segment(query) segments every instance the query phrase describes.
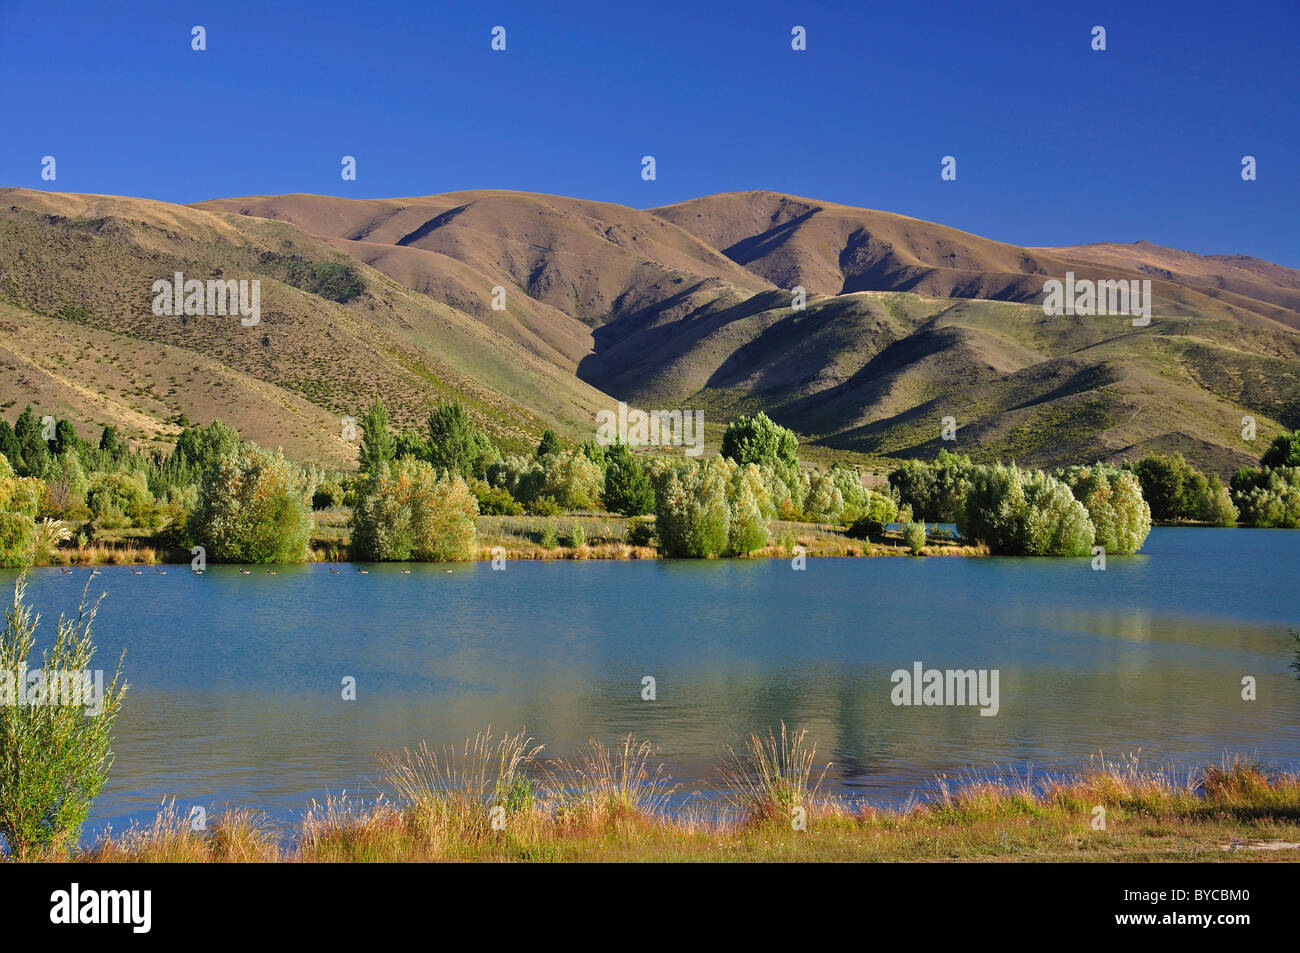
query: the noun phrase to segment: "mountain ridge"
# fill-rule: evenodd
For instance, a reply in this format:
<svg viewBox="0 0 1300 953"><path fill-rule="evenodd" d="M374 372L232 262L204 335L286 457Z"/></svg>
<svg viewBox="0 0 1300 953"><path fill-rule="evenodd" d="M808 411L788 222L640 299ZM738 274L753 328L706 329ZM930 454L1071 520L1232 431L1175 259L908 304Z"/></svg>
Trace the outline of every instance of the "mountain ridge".
<svg viewBox="0 0 1300 953"><path fill-rule="evenodd" d="M1199 255L1146 242L1024 248L907 216L761 190L711 195L645 210L582 199L500 190L471 190L411 198L355 199L301 194L231 197L179 206L142 199L0 189L0 322L0 364L10 369L0 400L24 400L15 375L44 374L52 404L92 425L121 420L134 437L161 444L175 428L169 417L233 411L240 403L208 394L194 375L214 375L254 406L277 407L312 433L304 436L260 413L237 413L249 435L332 465L351 466L356 450L329 432L340 416L383 394L398 426L418 426L436 400L460 396L489 433L510 446L526 446L547 425L576 440L592 435L595 412L620 400L707 409L713 431L737 412L761 409L828 450L878 457L934 452L944 415L958 419L958 450L1042 465L1122 456L1135 448L1186 447L1199 465L1225 472L1258 455L1240 436L1242 416L1255 415L1261 439L1300 422L1300 271L1245 255ZM24 345L24 338L91 343L126 354L192 353L200 358L188 384L148 398L122 389L75 399L74 370ZM242 335L212 321L160 319L147 312L149 281L172 272L262 277L265 314L258 335ZM1123 317L1064 318L1042 314L1043 283L1068 271L1080 278L1150 279L1154 302L1150 327L1135 329ZM353 300L329 300L303 275L347 273L360 291ZM807 294L803 310L793 308L796 284Z"/></svg>

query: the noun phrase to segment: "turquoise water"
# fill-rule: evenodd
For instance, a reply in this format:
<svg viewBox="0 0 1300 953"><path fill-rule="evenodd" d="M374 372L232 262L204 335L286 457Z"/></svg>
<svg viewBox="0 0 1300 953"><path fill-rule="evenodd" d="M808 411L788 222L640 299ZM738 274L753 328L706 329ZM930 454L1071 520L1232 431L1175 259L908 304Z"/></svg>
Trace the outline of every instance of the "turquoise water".
<svg viewBox="0 0 1300 953"><path fill-rule="evenodd" d="M113 774L92 815L90 832L150 817L165 794L181 805L248 806L287 819L326 794L375 794L380 754L424 741L455 744L483 729L527 729L551 757L569 755L590 736L610 743L628 731L653 742L683 794L710 789L719 752L781 721L809 730L833 787L878 801L894 801L922 791L941 773L1070 770L1101 750L1109 757L1137 751L1154 766L1195 767L1241 753L1274 767L1300 768L1300 684L1292 674L1300 532L1157 528L1138 557L1110 557L1106 571L1093 572L1087 559L934 558L810 559L801 573L785 561L511 562L503 573L482 564L365 567L278 567L275 575L214 566L201 577L174 565L163 575L105 566L91 593L106 592L96 627L100 664L110 666L124 647L130 691L120 717ZM894 706L890 673L920 661L925 667L998 670L999 712L986 718L974 707ZM43 569L32 572L28 597L42 612L47 635L59 613L72 611L90 572ZM1257 700L1241 700L1241 678L1257 678ZM343 677L356 678L357 700L341 699ZM657 700L640 698L645 675L656 679Z"/></svg>

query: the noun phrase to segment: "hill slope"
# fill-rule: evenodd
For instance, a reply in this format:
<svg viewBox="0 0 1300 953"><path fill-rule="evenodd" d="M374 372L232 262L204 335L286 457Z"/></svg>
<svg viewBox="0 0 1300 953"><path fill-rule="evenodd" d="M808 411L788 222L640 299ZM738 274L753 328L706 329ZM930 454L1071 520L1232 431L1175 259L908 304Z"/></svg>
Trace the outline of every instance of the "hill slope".
<svg viewBox="0 0 1300 953"><path fill-rule="evenodd" d="M90 424L114 423L141 440L165 440L180 412L198 421L220 415L251 437L312 459L348 466L356 450L338 437L338 418L382 394L400 425L418 425L436 399L458 395L484 427L508 445L526 446L548 425L575 441L593 434L596 411L620 398L639 405L706 409L713 452L719 427L738 412L761 409L825 447L879 456L934 453L944 416L957 419L958 447L980 458L1013 456L1025 463L1054 464L1177 448L1199 464L1226 472L1257 457L1260 447L1241 440L1241 417L1256 417L1260 442L1300 421L1300 271L1240 256L1202 256L1146 244L1025 249L903 216L768 192L727 193L648 211L561 197L489 190L379 201L296 195L223 199L182 207L144 200L0 189L0 402L37 402L43 411ZM163 318L149 312L151 283L178 270L192 277L261 278L264 316L256 329L227 318ZM1124 317L1048 317L1040 307L1044 282L1069 271L1079 278L1151 279L1154 300L1151 325L1137 329ZM807 290L807 308L793 310L791 288Z"/></svg>

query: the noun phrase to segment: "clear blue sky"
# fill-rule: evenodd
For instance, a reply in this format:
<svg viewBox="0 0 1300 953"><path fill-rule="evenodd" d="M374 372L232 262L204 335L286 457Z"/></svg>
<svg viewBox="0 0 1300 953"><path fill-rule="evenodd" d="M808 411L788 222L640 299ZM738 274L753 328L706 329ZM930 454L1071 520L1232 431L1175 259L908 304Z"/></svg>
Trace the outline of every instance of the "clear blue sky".
<svg viewBox="0 0 1300 953"><path fill-rule="evenodd" d="M285 0L221 3L0 0L0 184L188 202L233 195L308 192L360 197L417 195L472 188L526 189L649 207L714 192L764 188L912 215L1025 246L1147 239L1204 253L1243 253L1300 268L1300 4L1293 0L1241 4L1120 2L720 3L291 2ZM1246 153L1258 157L1258 181L1242 182L1239 163ZM358 181L340 180L341 156L357 156ZM940 181L940 158L957 157L957 182ZM642 182L640 158L656 156L658 181ZM1094 25L1108 29L1106 53L1089 49ZM207 52L190 50L190 29L207 28ZM807 27L807 52L789 48L794 25ZM43 155L57 158L57 181L40 180ZM507 52L492 53L490 30L507 29Z"/></svg>

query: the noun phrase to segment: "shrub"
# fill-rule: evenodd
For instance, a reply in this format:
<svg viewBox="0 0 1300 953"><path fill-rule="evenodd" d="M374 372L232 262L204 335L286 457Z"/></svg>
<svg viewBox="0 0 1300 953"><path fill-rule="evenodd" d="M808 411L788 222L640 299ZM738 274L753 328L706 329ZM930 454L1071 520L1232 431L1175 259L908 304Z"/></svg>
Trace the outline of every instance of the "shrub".
<svg viewBox="0 0 1300 953"><path fill-rule="evenodd" d="M11 568L25 567L32 561L36 522L44 486L36 477L0 477L0 566Z"/></svg>
<svg viewBox="0 0 1300 953"><path fill-rule="evenodd" d="M1232 497L1240 511L1242 521L1258 527L1295 528L1300 527L1300 468L1294 467L1265 468L1259 470L1249 469L1239 471L1232 480Z"/></svg>
<svg viewBox="0 0 1300 953"><path fill-rule="evenodd" d="M31 564L34 555L33 550L35 527L35 522L33 518L20 513L0 512L0 566L7 568L22 568Z"/></svg>
<svg viewBox="0 0 1300 953"><path fill-rule="evenodd" d="M579 549L586 545L586 535L582 525L574 523L570 528L567 541L570 548Z"/></svg>
<svg viewBox="0 0 1300 953"><path fill-rule="evenodd" d="M973 466L968 456L941 450L934 461L905 460L888 475L889 483L900 504L909 505L915 518L935 522L958 522L963 505L962 501L969 484L968 475Z"/></svg>
<svg viewBox="0 0 1300 953"><path fill-rule="evenodd" d="M627 543L634 546L650 546L655 544L656 536L653 521L634 520L629 526L626 535Z"/></svg>
<svg viewBox="0 0 1300 953"><path fill-rule="evenodd" d="M197 504L188 528L198 544L206 547L208 558L216 561L257 563L305 561L313 522L311 504L315 488L308 473L285 459L279 451L272 453L248 443L224 455L206 472L200 486Z"/></svg>
<svg viewBox="0 0 1300 953"><path fill-rule="evenodd" d="M903 528L902 537L912 555L920 555L926 543L927 537L925 524L920 522L909 522Z"/></svg>
<svg viewBox="0 0 1300 953"><path fill-rule="evenodd" d="M477 502L463 479L458 476L440 475L426 462L406 456L374 475L361 493L352 515L353 545L363 558L378 560L403 560L412 559L440 561L473 559L478 541L474 517L478 514Z"/></svg>
<svg viewBox="0 0 1300 953"><path fill-rule="evenodd" d="M476 481L470 485L478 501L480 513L488 515L517 515L523 512L524 508L503 488L489 486L486 482Z"/></svg>
<svg viewBox="0 0 1300 953"><path fill-rule="evenodd" d="M1062 472L1061 478L1087 510L1095 531L1095 544L1103 547L1108 554L1130 554L1138 551L1149 533L1151 524L1150 508L1143 498L1140 484L1134 473L1099 463L1091 467L1072 467Z"/></svg>
<svg viewBox="0 0 1300 953"><path fill-rule="evenodd" d="M91 630L97 607L82 605L75 619L59 619L54 643L39 660L32 657L38 620L24 604L25 580L18 580L0 644L0 834L20 861L42 851L64 849L73 846L93 800L103 788L112 760L111 745L112 729L126 686L121 679L121 661L108 686L100 683L89 699L84 693L86 681L76 681L73 697L57 699L62 702L77 701L75 690L82 689L81 704L54 703L18 704L15 675L23 668L64 675L91 672L95 649ZM56 689L47 683L45 691Z"/></svg>
<svg viewBox="0 0 1300 953"><path fill-rule="evenodd" d="M866 497L862 509L862 515L854 521L846 533L851 537L861 539L878 539L884 535L886 526L898 518L899 508L891 497L873 490L866 490Z"/></svg>
<svg viewBox="0 0 1300 953"><path fill-rule="evenodd" d="M330 479L323 479L319 483L312 498L312 510L323 510L342 505L344 496L344 492L340 483Z"/></svg>
<svg viewBox="0 0 1300 953"><path fill-rule="evenodd" d="M725 466L717 458L705 461L685 461L675 464L661 459L652 475L656 480L656 528L661 547L667 555L675 557L706 557L720 555L727 550L730 526L730 510L728 504L728 476Z"/></svg>
<svg viewBox="0 0 1300 953"><path fill-rule="evenodd" d="M994 554L1021 555L1088 555L1095 532L1084 507L1061 481L1040 471L1022 471L1014 465L974 466L968 473L970 488L965 496L959 528L965 538L983 540Z"/></svg>
<svg viewBox="0 0 1300 953"><path fill-rule="evenodd" d="M768 532L765 514L770 510L771 504L760 468L752 465L740 467L730 460L717 457L702 461L659 458L652 462L651 477L655 482L656 529L661 549L669 556L700 558L727 554L742 555L766 544Z"/></svg>
<svg viewBox="0 0 1300 953"><path fill-rule="evenodd" d="M739 464L758 464L778 462L794 465L797 458L798 441L793 432L775 423L762 411L751 417L742 415L730 423L724 433L721 448L721 455Z"/></svg>
<svg viewBox="0 0 1300 953"><path fill-rule="evenodd" d="M555 549L559 544L556 529L552 522L548 521L544 524L539 540L539 545L546 549Z"/></svg>
<svg viewBox="0 0 1300 953"><path fill-rule="evenodd" d="M540 496L531 500L524 508L529 515L548 517L558 515L564 511L551 496Z"/></svg>
<svg viewBox="0 0 1300 953"><path fill-rule="evenodd" d="M1262 467L1273 469L1284 467L1300 467L1300 428L1290 433L1284 433L1276 437L1262 457L1260 462Z"/></svg>

